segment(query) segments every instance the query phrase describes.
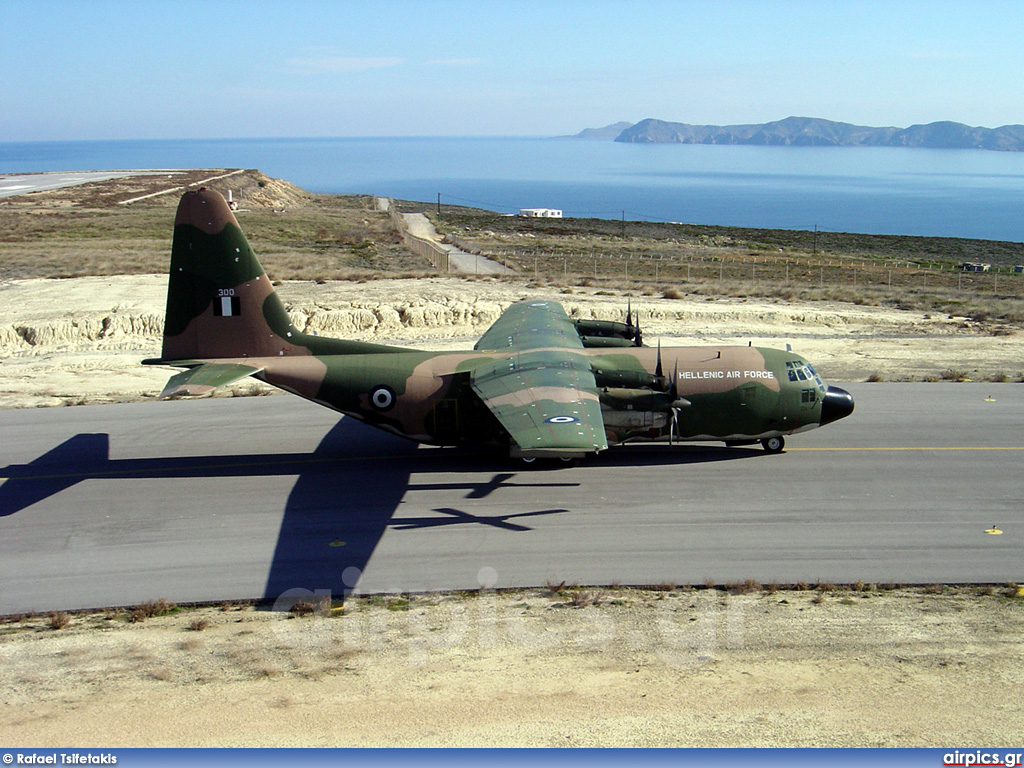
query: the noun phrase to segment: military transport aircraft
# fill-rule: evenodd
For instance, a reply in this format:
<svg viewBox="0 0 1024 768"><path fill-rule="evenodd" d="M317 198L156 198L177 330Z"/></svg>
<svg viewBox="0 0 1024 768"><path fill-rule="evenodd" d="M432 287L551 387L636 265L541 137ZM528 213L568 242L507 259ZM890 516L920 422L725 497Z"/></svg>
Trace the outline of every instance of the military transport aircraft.
<svg viewBox="0 0 1024 768"><path fill-rule="evenodd" d="M645 347L630 312L625 323L573 319L553 300L526 300L510 305L470 351L437 353L305 334L294 326L221 194L205 188L183 194L175 218L162 356L143 363L187 369L171 377L160 397L197 396L250 376L400 436L431 445L493 445L527 461L539 458L575 459L630 440L723 441L730 445L761 443L769 454L782 451L786 435L807 431L848 416L855 405L845 390L825 385L812 366L795 352L749 346Z"/></svg>

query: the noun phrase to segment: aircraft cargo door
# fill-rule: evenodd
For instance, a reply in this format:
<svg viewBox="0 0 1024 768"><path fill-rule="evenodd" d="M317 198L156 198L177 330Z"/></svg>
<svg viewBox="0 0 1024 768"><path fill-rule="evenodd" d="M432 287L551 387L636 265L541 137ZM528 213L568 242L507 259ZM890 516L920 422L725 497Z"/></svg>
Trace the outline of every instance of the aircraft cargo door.
<svg viewBox="0 0 1024 768"><path fill-rule="evenodd" d="M454 398L446 398L435 401L431 410L428 420L428 427L439 444L456 445L460 442L459 437L459 401Z"/></svg>

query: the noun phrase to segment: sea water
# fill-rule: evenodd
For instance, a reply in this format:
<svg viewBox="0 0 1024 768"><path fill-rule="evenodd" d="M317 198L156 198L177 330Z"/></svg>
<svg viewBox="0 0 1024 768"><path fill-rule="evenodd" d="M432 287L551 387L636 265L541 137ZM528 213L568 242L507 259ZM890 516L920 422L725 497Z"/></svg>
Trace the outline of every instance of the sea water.
<svg viewBox="0 0 1024 768"><path fill-rule="evenodd" d="M598 141L520 137L422 138L339 138L21 142L0 143L0 173L158 168L234 167L255 168L314 192L371 194L403 199L482 207L504 213L539 207L561 209L565 216L678 222L752 227L975 238L1024 242L1024 153L906 148L713 146L665 144L645 145Z"/></svg>

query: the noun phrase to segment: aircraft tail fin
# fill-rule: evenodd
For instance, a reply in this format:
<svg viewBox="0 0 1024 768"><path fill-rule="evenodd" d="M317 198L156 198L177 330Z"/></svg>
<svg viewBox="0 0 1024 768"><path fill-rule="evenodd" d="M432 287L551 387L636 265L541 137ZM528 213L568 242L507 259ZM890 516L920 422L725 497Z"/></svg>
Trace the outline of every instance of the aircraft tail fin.
<svg viewBox="0 0 1024 768"><path fill-rule="evenodd" d="M200 359L266 357L294 354L309 354L309 349L294 349L297 334L276 292L248 243L227 203L219 193L204 188L187 192L181 197L175 220L161 361L165 362Z"/></svg>
<svg viewBox="0 0 1024 768"><path fill-rule="evenodd" d="M247 241L226 201L219 193L205 188L182 194L175 220L161 357L141 361L148 365L167 365L189 369L172 377L160 397L202 395L251 375L259 378L267 365L267 358L319 355L354 355L404 351L397 348L366 342L329 338L306 334L294 327L279 297Z"/></svg>

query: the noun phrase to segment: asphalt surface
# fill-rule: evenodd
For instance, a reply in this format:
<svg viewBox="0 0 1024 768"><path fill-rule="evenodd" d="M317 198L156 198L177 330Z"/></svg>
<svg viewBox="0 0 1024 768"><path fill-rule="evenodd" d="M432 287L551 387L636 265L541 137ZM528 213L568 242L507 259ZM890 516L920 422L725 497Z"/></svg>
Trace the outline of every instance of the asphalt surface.
<svg viewBox="0 0 1024 768"><path fill-rule="evenodd" d="M644 584L761 581L935 583L1024 581L1024 486L1024 386L1017 384L865 384L848 386L858 403L851 418L788 440L786 453L770 456L757 447L633 445L611 450L577 467L550 471L524 470L501 457L474 450L417 447L290 396L0 411L0 544L0 614L130 604L163 597L178 602L303 596L319 590L373 592L543 585L547 582Z"/></svg>
<svg viewBox="0 0 1024 768"><path fill-rule="evenodd" d="M0 198L8 197L42 191L55 189L137 175L146 175L147 172L135 171L77 171L73 172L49 172L43 173L0 176Z"/></svg>
<svg viewBox="0 0 1024 768"><path fill-rule="evenodd" d="M402 214L410 233L415 237L433 242L440 248L446 251L448 255L449 272L464 274L505 275L509 274L509 269L503 264L480 255L466 252L451 244L442 243L442 239L431 221L423 213L408 213Z"/></svg>

